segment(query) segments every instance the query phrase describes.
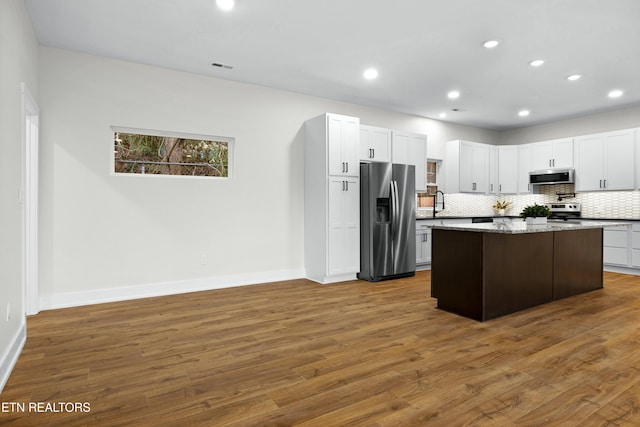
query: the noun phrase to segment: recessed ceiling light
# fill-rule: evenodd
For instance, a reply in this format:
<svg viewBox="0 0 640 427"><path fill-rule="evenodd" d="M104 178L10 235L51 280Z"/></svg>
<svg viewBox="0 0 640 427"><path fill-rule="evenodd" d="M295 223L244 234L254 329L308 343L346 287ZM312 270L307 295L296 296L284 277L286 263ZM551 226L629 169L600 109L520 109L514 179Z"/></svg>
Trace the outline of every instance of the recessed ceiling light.
<svg viewBox="0 0 640 427"><path fill-rule="evenodd" d="M583 76L579 74L574 74L567 77L568 80L573 81L580 79Z"/></svg>
<svg viewBox="0 0 640 427"><path fill-rule="evenodd" d="M456 90L455 90L448 92L447 97L450 99L456 99L460 97L460 92Z"/></svg>
<svg viewBox="0 0 640 427"><path fill-rule="evenodd" d="M221 10L228 11L234 8L235 4L235 0L216 0L216 4Z"/></svg>
<svg viewBox="0 0 640 427"><path fill-rule="evenodd" d="M613 90L608 93L608 97L613 98L617 98L622 96L623 95L623 91L621 90Z"/></svg>
<svg viewBox="0 0 640 427"><path fill-rule="evenodd" d="M518 112L518 114L520 117L524 117L529 116L530 112L529 110L522 110Z"/></svg>
<svg viewBox="0 0 640 427"><path fill-rule="evenodd" d="M485 42L484 41L483 46L486 48L490 48L488 49L494 48L500 44L501 43L497 40L489 40Z"/></svg>
<svg viewBox="0 0 640 427"><path fill-rule="evenodd" d="M439 114L439 117L442 118L446 118L447 116L447 114L443 112Z"/></svg>
<svg viewBox="0 0 640 427"><path fill-rule="evenodd" d="M538 67L544 64L545 61L541 59L537 59L530 62L529 64L534 67Z"/></svg>
<svg viewBox="0 0 640 427"><path fill-rule="evenodd" d="M378 71L375 69L371 68L366 70L365 70L363 74L364 78L369 80L376 79L378 76Z"/></svg>

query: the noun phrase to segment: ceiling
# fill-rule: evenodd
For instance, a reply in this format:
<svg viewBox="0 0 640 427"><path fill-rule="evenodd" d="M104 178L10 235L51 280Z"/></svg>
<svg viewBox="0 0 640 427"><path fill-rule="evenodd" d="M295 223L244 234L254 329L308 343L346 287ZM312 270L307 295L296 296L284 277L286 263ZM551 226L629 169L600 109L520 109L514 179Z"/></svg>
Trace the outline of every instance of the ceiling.
<svg viewBox="0 0 640 427"><path fill-rule="evenodd" d="M273 0L236 0L235 9L225 12L217 8L213 0L25 0L40 44L270 87L495 130L505 130L577 116L640 105L640 1L636 0ZM380 74L376 80L363 79L363 71L374 66ZM502 41L499 46L488 50L482 44L491 39ZM606 96L613 88L625 91L621 97L613 99ZM446 96L452 90L459 90L460 98L453 100ZM534 59L546 60L540 68L528 65ZM582 74L580 80L567 81L567 75ZM523 108L531 111L527 118L517 115ZM213 62L232 66L232 69L211 66Z"/></svg>

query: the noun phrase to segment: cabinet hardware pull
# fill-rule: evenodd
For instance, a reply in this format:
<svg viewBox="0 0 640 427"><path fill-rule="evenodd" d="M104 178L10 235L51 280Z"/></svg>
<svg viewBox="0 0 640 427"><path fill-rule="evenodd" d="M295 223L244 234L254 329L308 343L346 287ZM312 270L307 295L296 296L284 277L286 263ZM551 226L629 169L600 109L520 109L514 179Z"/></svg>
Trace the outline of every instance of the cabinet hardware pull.
<svg viewBox="0 0 640 427"><path fill-rule="evenodd" d="M499 186L499 192L501 192L502 191L501 184Z"/></svg>
<svg viewBox="0 0 640 427"><path fill-rule="evenodd" d="M493 191L493 184L490 184L490 191Z"/></svg>
<svg viewBox="0 0 640 427"><path fill-rule="evenodd" d="M602 188L602 180L600 180L599 183L599 188Z"/></svg>
<svg viewBox="0 0 640 427"><path fill-rule="evenodd" d="M346 191L349 191L349 182L347 181L345 181L346 189Z"/></svg>
<svg viewBox="0 0 640 427"><path fill-rule="evenodd" d="M605 178L603 181L603 188L607 188L607 181Z"/></svg>
<svg viewBox="0 0 640 427"><path fill-rule="evenodd" d="M372 151L372 158L375 158L375 149L371 149Z"/></svg>
<svg viewBox="0 0 640 427"><path fill-rule="evenodd" d="M346 167L346 171L344 171L348 173L349 170L348 169L348 163L349 162L345 163Z"/></svg>

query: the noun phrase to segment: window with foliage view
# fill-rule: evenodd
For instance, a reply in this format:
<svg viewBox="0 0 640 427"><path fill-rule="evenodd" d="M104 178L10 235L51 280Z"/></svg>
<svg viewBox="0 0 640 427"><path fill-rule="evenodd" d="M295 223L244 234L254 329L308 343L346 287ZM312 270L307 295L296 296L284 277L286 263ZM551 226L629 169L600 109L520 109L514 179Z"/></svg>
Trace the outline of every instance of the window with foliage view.
<svg viewBox="0 0 640 427"><path fill-rule="evenodd" d="M151 131L143 132L114 130L114 172L121 174L170 175L217 177L229 178L230 153L233 141L231 138L156 133Z"/></svg>
<svg viewBox="0 0 640 427"><path fill-rule="evenodd" d="M434 160L435 161L429 160L426 166L427 192L417 192L417 209L423 209L428 208L433 209L434 203L434 197L438 188L438 177L440 166L440 161Z"/></svg>

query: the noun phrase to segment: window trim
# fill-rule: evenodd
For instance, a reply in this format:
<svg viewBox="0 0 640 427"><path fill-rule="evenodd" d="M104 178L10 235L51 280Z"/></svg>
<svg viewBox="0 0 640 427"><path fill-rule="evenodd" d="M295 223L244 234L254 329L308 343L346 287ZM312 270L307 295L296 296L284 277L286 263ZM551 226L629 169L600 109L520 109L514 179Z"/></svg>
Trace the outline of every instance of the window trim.
<svg viewBox="0 0 640 427"><path fill-rule="evenodd" d="M229 137L172 131L156 130L118 126L111 126L109 150L110 154L110 175L120 177L141 177L164 178L210 179L217 180L229 181L233 179L235 166L234 163L235 137ZM187 139L199 139L209 141L216 141L228 143L228 173L226 177L214 176L173 175L167 174L151 174L129 173L115 172L114 140L114 135L116 132L146 135L152 136L182 138Z"/></svg>
<svg viewBox="0 0 640 427"><path fill-rule="evenodd" d="M427 158L424 164L431 162L436 163L436 181L435 183L436 187L440 188L442 179L441 173L442 169L443 159ZM425 212L433 212L433 207L419 207L418 197L418 193L424 193L427 191L416 191L416 211ZM435 184L427 182L427 187ZM428 172L428 167L425 168L425 174L429 173Z"/></svg>

